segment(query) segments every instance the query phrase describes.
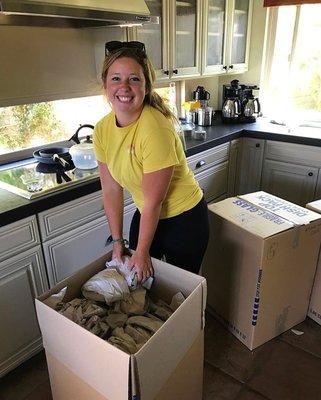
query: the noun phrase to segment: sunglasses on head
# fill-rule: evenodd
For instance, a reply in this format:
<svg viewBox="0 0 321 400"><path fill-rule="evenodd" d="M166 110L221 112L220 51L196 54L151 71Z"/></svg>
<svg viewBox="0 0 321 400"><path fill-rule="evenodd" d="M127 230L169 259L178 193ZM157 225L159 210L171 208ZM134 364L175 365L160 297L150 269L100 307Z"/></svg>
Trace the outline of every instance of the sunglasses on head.
<svg viewBox="0 0 321 400"><path fill-rule="evenodd" d="M118 50L124 48L142 51L142 52L146 52L144 43L137 41L122 42L120 41L110 41L105 44L105 54L106 56L110 53Z"/></svg>

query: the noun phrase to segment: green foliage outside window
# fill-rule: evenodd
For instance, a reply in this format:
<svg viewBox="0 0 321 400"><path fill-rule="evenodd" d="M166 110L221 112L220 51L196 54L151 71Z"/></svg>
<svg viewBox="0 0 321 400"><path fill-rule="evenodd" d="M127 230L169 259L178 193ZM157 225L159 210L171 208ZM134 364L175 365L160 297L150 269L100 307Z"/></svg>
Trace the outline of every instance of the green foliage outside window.
<svg viewBox="0 0 321 400"><path fill-rule="evenodd" d="M30 104L8 107L0 109L0 146L3 152L16 150L35 146L50 142L60 141L65 132L67 140L68 136L62 123L55 117L52 104L48 102L43 103Z"/></svg>

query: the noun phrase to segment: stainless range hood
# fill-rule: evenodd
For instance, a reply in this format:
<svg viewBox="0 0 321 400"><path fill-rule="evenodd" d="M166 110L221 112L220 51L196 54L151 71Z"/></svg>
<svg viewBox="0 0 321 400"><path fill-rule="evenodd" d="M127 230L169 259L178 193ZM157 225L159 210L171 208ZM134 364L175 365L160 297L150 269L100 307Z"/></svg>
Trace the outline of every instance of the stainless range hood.
<svg viewBox="0 0 321 400"><path fill-rule="evenodd" d="M144 0L21 0L0 0L0 25L27 26L74 27L72 28L87 27L112 26L125 26L140 25L148 23L158 23L158 17L154 17L150 16L150 12Z"/></svg>

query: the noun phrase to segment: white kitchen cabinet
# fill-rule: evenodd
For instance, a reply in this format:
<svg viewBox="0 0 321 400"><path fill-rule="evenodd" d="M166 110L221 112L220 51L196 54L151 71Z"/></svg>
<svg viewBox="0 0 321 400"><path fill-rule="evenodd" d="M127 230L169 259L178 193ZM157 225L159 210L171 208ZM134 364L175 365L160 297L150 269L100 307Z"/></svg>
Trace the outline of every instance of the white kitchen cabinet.
<svg viewBox="0 0 321 400"><path fill-rule="evenodd" d="M40 244L40 237L35 216L32 216L13 223L0 228L0 262L7 259L28 249Z"/></svg>
<svg viewBox="0 0 321 400"><path fill-rule="evenodd" d="M202 54L202 74L206 75L220 73L241 73L247 71L249 54L253 0L204 0L202 3L203 6L202 11L203 15L202 24L203 45Z"/></svg>
<svg viewBox="0 0 321 400"><path fill-rule="evenodd" d="M228 187L228 170L229 148L229 143L220 145L192 156L188 157L187 161L190 168L194 173L197 180L202 190L203 190L206 201L209 202L226 195Z"/></svg>
<svg viewBox="0 0 321 400"><path fill-rule="evenodd" d="M311 167L278 161L269 160L265 160L264 165L264 170L262 180L262 190L299 205L304 206L309 202L313 200L318 174L318 169Z"/></svg>
<svg viewBox="0 0 321 400"><path fill-rule="evenodd" d="M264 149L265 141L261 139L247 138L242 138L242 141L240 153L240 157L237 163L238 174L237 178L236 189L236 193L237 195L249 193L257 191L261 189L261 178L263 161L264 153Z"/></svg>
<svg viewBox="0 0 321 400"><path fill-rule="evenodd" d="M38 214L38 217L42 240L44 242L52 238L82 226L91 221L97 220L101 217L105 216L102 197L102 191L100 190L91 194L81 197L77 199L42 212ZM124 194L124 206L128 205L133 202L130 195L125 189Z"/></svg>
<svg viewBox="0 0 321 400"><path fill-rule="evenodd" d="M215 199L222 197L227 194L228 174L228 161L219 164L195 175L196 178L204 194L205 199L208 203L213 201Z"/></svg>
<svg viewBox="0 0 321 400"><path fill-rule="evenodd" d="M229 143L225 143L212 148L201 152L187 158L188 165L195 175L199 173L208 168L221 163L228 160L229 152Z"/></svg>
<svg viewBox="0 0 321 400"><path fill-rule="evenodd" d="M135 28L131 32L131 39L140 41L145 43L146 49L156 71L157 80L159 81L184 77L188 77L199 76L201 72L200 67L201 38L200 33L201 21L200 0L186 0L182 1L170 0L145 0L150 10L152 15L160 16L160 25L147 25Z"/></svg>
<svg viewBox="0 0 321 400"><path fill-rule="evenodd" d="M95 260L112 249L112 245L107 245L106 241L110 234L110 230L105 216L104 215L63 234L55 237L43 243L44 252L47 268L50 287L54 286L58 282L74 273L91 262ZM128 239L130 223L136 208L133 203L124 208L124 219L123 236Z"/></svg>
<svg viewBox="0 0 321 400"><path fill-rule="evenodd" d="M36 217L32 216L0 228L0 344L0 376L5 374L41 349L42 345L34 305L34 299L48 289L48 282L44 263Z"/></svg>
<svg viewBox="0 0 321 400"><path fill-rule="evenodd" d="M23 252L19 252L15 255L5 260L0 263L0 316L1 320L0 329L0 376L4 375L8 372L39 351L42 347L41 334L38 326L34 303L34 299L48 289L48 284L42 252L41 246L37 245Z"/></svg>
<svg viewBox="0 0 321 400"><path fill-rule="evenodd" d="M319 198L321 194L320 186L321 156L321 148L314 146L310 146L283 142L267 141L266 146L265 156L262 179L262 189L273 194L302 206L309 202Z"/></svg>

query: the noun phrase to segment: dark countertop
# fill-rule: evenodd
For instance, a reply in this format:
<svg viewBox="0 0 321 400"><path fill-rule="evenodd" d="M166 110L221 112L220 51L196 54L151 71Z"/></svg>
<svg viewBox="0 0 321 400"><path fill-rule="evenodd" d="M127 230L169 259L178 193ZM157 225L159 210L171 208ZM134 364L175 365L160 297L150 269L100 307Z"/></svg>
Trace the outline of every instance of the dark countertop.
<svg viewBox="0 0 321 400"><path fill-rule="evenodd" d="M257 122L249 124L224 124L219 120L214 120L214 125L206 128L207 136L205 141L199 141L192 139L186 139L186 153L187 157L240 137L247 137L317 146L321 147L321 130L316 128L298 128L298 131L289 133L288 128L271 123L263 118L259 118ZM29 200L2 189L0 189L0 227L29 216L97 191L101 188L99 178L86 182L80 184L33 200ZM202 126L196 129L204 129Z"/></svg>

